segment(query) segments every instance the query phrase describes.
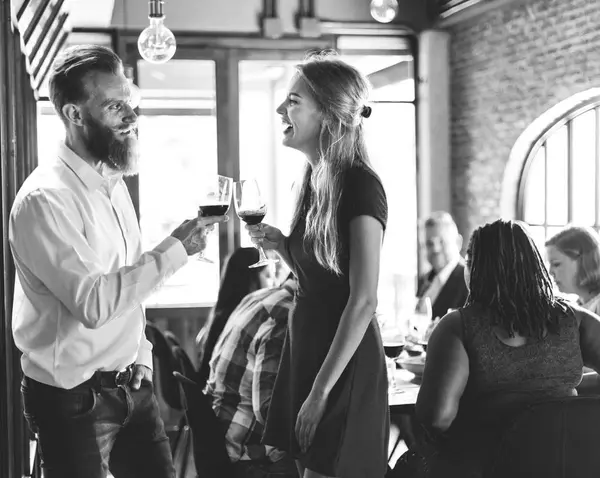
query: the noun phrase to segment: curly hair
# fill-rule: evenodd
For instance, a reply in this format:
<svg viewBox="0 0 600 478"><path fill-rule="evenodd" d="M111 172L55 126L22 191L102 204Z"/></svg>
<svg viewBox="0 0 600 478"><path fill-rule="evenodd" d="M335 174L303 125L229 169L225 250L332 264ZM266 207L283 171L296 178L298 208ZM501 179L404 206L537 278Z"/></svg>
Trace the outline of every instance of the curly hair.
<svg viewBox="0 0 600 478"><path fill-rule="evenodd" d="M512 338L517 334L523 336L542 339L546 332L558 333L559 320L567 311L567 305L555 297L551 279L538 248L521 222L498 220L476 229L471 236L467 251L467 266L470 272L469 285L469 295L466 305L479 304L491 312L492 325L501 326Z"/></svg>

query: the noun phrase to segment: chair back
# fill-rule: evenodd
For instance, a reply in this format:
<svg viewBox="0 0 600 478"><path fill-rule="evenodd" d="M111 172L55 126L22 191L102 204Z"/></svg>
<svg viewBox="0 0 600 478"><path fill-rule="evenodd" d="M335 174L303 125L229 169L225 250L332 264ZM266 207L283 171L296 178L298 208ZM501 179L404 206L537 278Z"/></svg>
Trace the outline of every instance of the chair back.
<svg viewBox="0 0 600 478"><path fill-rule="evenodd" d="M197 472L199 478L220 478L233 476L232 467L226 448L225 439L225 431L219 420L212 409L212 400L210 396L204 393L201 386L188 377L175 372L174 376L178 379L184 399L183 405L188 424L192 431L193 451L194 461Z"/></svg>
<svg viewBox="0 0 600 478"><path fill-rule="evenodd" d="M534 477L555 478L595 478L600 476L600 397L572 397L535 404L521 412L512 424L504 433L497 451L488 470L485 474L485 478L530 478Z"/></svg>
<svg viewBox="0 0 600 478"><path fill-rule="evenodd" d="M173 335L167 331L163 332L154 324L147 322L145 331L147 339L153 344L153 354L155 362L155 373L159 375L160 394L168 406L175 410L182 411L182 398L180 394L180 389L177 381L173 375L173 371L178 371L187 375L188 371L182 368L186 363L179 357L174 355L173 340L177 342Z"/></svg>

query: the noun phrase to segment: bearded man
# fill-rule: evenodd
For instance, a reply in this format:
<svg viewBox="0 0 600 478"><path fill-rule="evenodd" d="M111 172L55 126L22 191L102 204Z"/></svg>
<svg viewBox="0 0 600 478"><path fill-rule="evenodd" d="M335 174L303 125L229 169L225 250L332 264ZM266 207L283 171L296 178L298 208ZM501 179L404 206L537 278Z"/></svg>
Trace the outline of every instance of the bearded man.
<svg viewBox="0 0 600 478"><path fill-rule="evenodd" d="M59 146L54 163L37 168L25 181L14 202L9 219L9 240L16 268L12 329L15 343L22 352L22 394L25 417L38 436L45 478L105 478L110 470L115 477L175 477L169 443L159 413L152 383L152 348L145 336L146 319L142 302L188 261L188 257L206 248L206 232L227 217L195 218L185 221L152 250L142 253L138 222L123 176L137 173L138 163L137 119L132 88L124 74L121 60L109 49L91 44L66 48L55 60L49 79L50 97L65 126L66 138Z"/></svg>

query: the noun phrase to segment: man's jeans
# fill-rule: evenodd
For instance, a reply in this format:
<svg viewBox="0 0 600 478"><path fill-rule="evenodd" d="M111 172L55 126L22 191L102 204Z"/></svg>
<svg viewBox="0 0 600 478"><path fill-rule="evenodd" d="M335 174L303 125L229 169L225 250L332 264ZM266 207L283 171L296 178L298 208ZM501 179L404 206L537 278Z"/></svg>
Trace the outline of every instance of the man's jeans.
<svg viewBox="0 0 600 478"><path fill-rule="evenodd" d="M25 415L30 427L38 436L45 478L106 478L109 469L115 478L175 478L170 447L158 409L158 405L151 382L143 381L139 390L133 390L127 385L104 386L96 376L71 390L52 387L24 377L21 389Z"/></svg>
<svg viewBox="0 0 600 478"><path fill-rule="evenodd" d="M259 462L255 461L239 461L233 464L234 470L234 478L298 478L299 476L295 462L290 456L286 456L276 462L263 461Z"/></svg>

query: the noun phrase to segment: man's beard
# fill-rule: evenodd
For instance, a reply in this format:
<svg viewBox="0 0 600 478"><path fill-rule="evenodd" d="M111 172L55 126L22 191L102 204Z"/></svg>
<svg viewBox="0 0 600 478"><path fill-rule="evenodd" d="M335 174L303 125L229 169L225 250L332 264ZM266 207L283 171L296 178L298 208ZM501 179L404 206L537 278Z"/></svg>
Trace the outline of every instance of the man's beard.
<svg viewBox="0 0 600 478"><path fill-rule="evenodd" d="M122 139L117 136L117 132L103 124L94 118L88 115L84 120L85 130L83 140L86 147L91 155L105 164L111 169L126 176L137 174L139 164L138 134L136 128ZM125 130L131 127L128 125L123 125L118 130Z"/></svg>

